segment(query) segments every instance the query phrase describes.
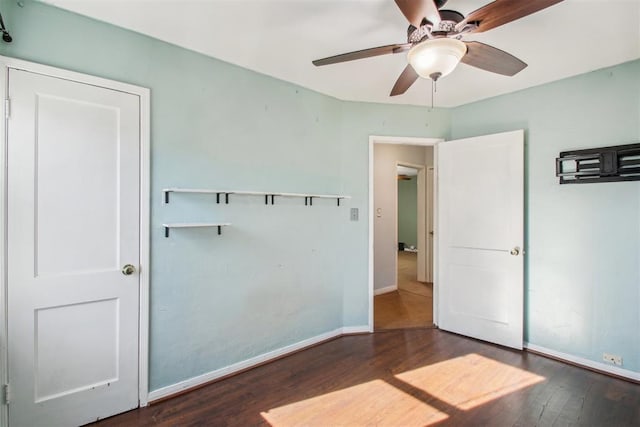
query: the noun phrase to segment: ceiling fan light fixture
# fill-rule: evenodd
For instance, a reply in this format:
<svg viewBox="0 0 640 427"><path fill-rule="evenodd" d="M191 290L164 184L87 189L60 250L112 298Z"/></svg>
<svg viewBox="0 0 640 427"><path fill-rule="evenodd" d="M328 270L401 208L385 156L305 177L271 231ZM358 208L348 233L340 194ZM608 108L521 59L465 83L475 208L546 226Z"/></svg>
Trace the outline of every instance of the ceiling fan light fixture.
<svg viewBox="0 0 640 427"><path fill-rule="evenodd" d="M451 73L456 67L467 51L467 46L460 40L448 38L438 38L424 41L412 47L408 53L408 61L420 77L436 80Z"/></svg>

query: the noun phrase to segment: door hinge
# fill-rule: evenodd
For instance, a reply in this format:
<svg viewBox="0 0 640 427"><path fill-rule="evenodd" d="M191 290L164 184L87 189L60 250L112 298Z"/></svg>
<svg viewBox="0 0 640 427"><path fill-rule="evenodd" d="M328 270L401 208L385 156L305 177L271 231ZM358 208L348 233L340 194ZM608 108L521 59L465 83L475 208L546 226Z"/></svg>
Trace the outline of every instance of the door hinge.
<svg viewBox="0 0 640 427"><path fill-rule="evenodd" d="M10 402L10 391L9 384L3 384L2 387L2 401L4 405L8 405Z"/></svg>
<svg viewBox="0 0 640 427"><path fill-rule="evenodd" d="M7 98L5 100L5 118L8 119L10 118L10 100L11 99Z"/></svg>

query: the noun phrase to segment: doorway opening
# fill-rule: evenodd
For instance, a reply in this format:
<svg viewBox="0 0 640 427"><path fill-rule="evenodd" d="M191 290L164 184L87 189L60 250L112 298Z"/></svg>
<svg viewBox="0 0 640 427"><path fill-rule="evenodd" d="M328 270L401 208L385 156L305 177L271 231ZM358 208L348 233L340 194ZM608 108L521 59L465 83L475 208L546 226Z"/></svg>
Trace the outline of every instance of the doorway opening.
<svg viewBox="0 0 640 427"><path fill-rule="evenodd" d="M397 164L397 190L396 194L397 216L397 239L398 245L396 269L396 278L397 288L391 291L377 294L374 299L374 328L378 330L433 326L433 286L431 281L422 271L419 276L419 268L425 270L425 262L419 263L418 250L418 217L424 218L432 204L422 203L418 207L418 180L424 176L424 166L401 164ZM426 262L432 258L430 251L426 250L424 256ZM421 191L421 197L425 197L425 192ZM432 147L425 147L426 151ZM420 239L423 244L425 239Z"/></svg>
<svg viewBox="0 0 640 427"><path fill-rule="evenodd" d="M434 203L433 190L434 146L440 139L414 138L370 137L370 144L370 278L370 330L377 330L419 327L432 327L434 322L433 256L433 221Z"/></svg>

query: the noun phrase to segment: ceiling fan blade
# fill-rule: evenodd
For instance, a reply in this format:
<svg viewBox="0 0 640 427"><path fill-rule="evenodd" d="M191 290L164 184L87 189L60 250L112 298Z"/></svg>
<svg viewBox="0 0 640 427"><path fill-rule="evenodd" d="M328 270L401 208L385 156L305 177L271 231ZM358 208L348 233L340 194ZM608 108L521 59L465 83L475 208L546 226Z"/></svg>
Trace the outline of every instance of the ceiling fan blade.
<svg viewBox="0 0 640 427"><path fill-rule="evenodd" d="M564 0L496 0L471 13L461 22L455 28L463 28L467 23L477 21L479 22L478 28L470 32L483 32L516 20L537 12L541 10L559 3Z"/></svg>
<svg viewBox="0 0 640 427"><path fill-rule="evenodd" d="M397 80L392 89L390 96L400 95L406 92L411 85L417 80L419 76L410 64L408 64Z"/></svg>
<svg viewBox="0 0 640 427"><path fill-rule="evenodd" d="M527 67L527 64L510 54L494 47L477 41L465 42L467 46L467 53L462 57L461 62L491 72L508 76L513 76Z"/></svg>
<svg viewBox="0 0 640 427"><path fill-rule="evenodd" d="M412 25L417 28L421 26L423 18L426 18L434 24L438 24L440 21L440 15L436 3L432 0L395 0L396 4L410 23Z"/></svg>
<svg viewBox="0 0 640 427"><path fill-rule="evenodd" d="M410 49L411 45L409 42L404 44L396 44L377 47L346 53L325 58L312 61L313 64L317 66L321 66L349 61L371 57L395 53L398 53L406 51Z"/></svg>

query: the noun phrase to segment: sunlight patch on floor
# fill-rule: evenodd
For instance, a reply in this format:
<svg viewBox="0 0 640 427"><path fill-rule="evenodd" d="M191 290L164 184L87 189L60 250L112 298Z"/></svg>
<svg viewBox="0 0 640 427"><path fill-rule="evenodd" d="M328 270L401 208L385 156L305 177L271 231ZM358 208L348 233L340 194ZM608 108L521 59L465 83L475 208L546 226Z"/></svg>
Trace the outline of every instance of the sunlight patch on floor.
<svg viewBox="0 0 640 427"><path fill-rule="evenodd" d="M397 378L425 392L439 400L463 410L468 410L526 387L542 382L545 378L477 354L471 354L423 367L396 375Z"/></svg>
<svg viewBox="0 0 640 427"><path fill-rule="evenodd" d="M424 426L436 423L447 419L448 415L401 391L382 380L376 380L272 409L261 414L266 421L275 427L296 426L358 425L383 425Z"/></svg>

